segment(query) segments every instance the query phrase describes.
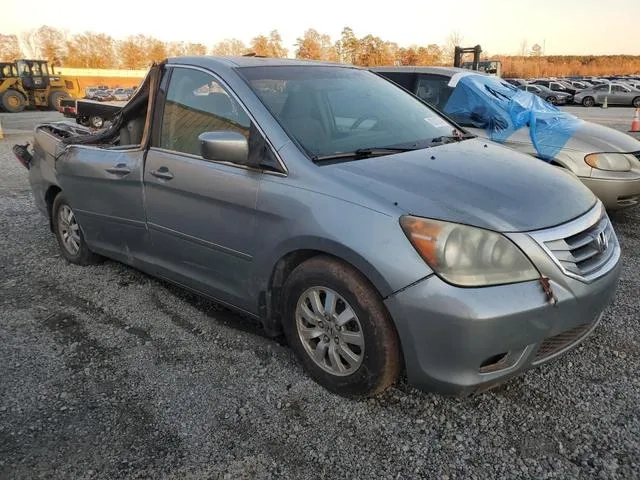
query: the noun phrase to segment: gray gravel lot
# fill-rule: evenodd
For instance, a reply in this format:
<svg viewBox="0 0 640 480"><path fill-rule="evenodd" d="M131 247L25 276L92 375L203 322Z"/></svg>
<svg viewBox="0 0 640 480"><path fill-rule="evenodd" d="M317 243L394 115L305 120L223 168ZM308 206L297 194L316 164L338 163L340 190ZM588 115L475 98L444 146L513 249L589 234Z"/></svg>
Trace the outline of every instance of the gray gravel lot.
<svg viewBox="0 0 640 480"><path fill-rule="evenodd" d="M401 383L380 397L359 403L332 395L308 379L288 348L264 337L255 324L224 309L115 262L89 267L70 266L60 257L53 235L32 201L25 170L14 160L9 147L28 140L33 121L57 117L55 113L30 112L16 116L0 115L6 137L0 141L0 441L0 479L71 478L261 478L640 478L640 209L619 213L612 218L622 244L624 265L619 292L596 331L582 346L550 365L546 365L478 397L462 400L426 394Z"/></svg>

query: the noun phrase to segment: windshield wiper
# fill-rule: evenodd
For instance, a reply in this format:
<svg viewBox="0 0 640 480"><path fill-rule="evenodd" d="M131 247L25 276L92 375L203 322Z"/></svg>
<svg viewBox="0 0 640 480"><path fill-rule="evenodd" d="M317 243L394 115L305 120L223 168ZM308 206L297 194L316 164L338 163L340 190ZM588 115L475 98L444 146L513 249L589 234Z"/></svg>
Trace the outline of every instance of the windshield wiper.
<svg viewBox="0 0 640 480"><path fill-rule="evenodd" d="M333 153L334 154L316 155L311 158L315 162L320 162L329 160L350 159L362 159L376 156L380 156L409 151L417 149L414 147L410 148L402 147L373 147L369 148L361 148L353 151Z"/></svg>
<svg viewBox="0 0 640 480"><path fill-rule="evenodd" d="M433 138L431 142L433 144L443 144L455 142L459 142L467 139L476 138L476 135L469 133L464 133L457 135L441 136Z"/></svg>

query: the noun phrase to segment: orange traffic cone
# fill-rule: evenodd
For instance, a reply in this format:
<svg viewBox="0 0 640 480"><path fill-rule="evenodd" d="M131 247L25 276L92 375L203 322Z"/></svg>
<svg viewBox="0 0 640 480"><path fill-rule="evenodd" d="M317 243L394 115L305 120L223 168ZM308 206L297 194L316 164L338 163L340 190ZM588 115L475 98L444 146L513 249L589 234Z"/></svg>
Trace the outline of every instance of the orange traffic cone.
<svg viewBox="0 0 640 480"><path fill-rule="evenodd" d="M635 112L634 116L632 120L631 128L629 132L632 133L636 133L640 132L640 108L637 108Z"/></svg>
<svg viewBox="0 0 640 480"><path fill-rule="evenodd" d="M3 133L1 122L0 123L0 139L3 139L4 137L4 131Z"/></svg>

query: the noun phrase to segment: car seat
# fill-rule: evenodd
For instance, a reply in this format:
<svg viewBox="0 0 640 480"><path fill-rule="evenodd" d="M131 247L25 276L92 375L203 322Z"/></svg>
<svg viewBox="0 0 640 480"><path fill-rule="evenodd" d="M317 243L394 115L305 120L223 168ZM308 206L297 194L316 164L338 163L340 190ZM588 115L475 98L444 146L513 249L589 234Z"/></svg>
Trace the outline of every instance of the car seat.
<svg viewBox="0 0 640 480"><path fill-rule="evenodd" d="M286 129L290 131L302 145L303 147L311 153L319 153L330 138L321 122L315 94L312 89L292 89L289 93L280 114L280 119L283 123Z"/></svg>

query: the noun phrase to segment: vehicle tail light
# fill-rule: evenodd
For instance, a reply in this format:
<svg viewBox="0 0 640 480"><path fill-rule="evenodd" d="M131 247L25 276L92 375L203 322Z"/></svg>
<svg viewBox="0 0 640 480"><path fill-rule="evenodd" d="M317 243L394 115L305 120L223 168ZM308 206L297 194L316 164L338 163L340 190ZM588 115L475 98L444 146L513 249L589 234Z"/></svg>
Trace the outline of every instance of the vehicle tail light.
<svg viewBox="0 0 640 480"><path fill-rule="evenodd" d="M31 154L28 150L29 142L24 145L14 145L12 150L18 161L23 166L28 170L30 169L30 165L33 158Z"/></svg>

